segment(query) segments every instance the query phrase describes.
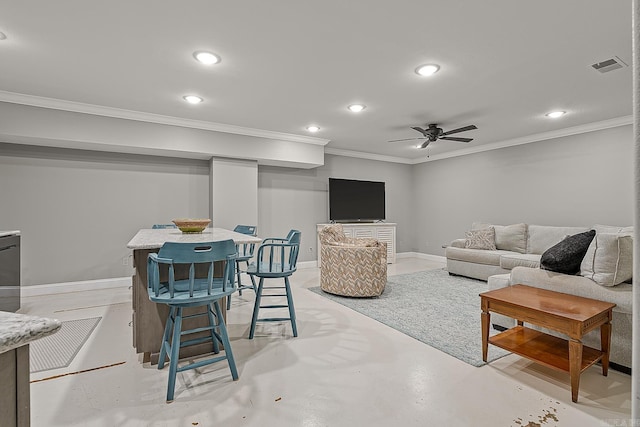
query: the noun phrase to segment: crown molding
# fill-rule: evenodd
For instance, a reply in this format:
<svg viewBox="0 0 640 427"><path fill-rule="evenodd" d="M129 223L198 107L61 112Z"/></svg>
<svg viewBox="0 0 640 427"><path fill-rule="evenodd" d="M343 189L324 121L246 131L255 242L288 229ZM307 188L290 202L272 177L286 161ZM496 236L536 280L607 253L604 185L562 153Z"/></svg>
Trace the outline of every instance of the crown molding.
<svg viewBox="0 0 640 427"><path fill-rule="evenodd" d="M629 115L562 129L525 136L493 143L479 145L474 147L418 158L410 159L398 157L331 148L325 148L325 153L358 158L391 162L406 164L416 164L462 156L509 147L551 139L569 136L633 124L633 116Z"/></svg>
<svg viewBox="0 0 640 427"><path fill-rule="evenodd" d="M339 155L340 156L351 157L372 160L389 162L407 164L415 164L414 160L405 158L384 155L378 154L355 151L332 148L325 147L325 154Z"/></svg>
<svg viewBox="0 0 640 427"><path fill-rule="evenodd" d="M479 145L474 147L463 149L425 157L410 159L377 154L331 148L325 147L325 154L331 154L343 156L382 161L406 164L417 164L467 155L546 140L602 130L627 125L633 124L633 116L629 115L562 129L525 136L493 143Z"/></svg>
<svg viewBox="0 0 640 427"><path fill-rule="evenodd" d="M499 149L514 146L574 135L596 131L627 125L633 124L633 115L620 117L557 130L535 134L531 135L498 142L480 145L473 147L421 158L413 159L412 164L416 164L456 157Z"/></svg>
<svg viewBox="0 0 640 427"><path fill-rule="evenodd" d="M314 137L257 129L205 121L181 118L150 113L103 106L58 99L30 95L5 91L0 91L0 102L4 102L87 114L160 124L190 128L278 140L326 146L331 140Z"/></svg>

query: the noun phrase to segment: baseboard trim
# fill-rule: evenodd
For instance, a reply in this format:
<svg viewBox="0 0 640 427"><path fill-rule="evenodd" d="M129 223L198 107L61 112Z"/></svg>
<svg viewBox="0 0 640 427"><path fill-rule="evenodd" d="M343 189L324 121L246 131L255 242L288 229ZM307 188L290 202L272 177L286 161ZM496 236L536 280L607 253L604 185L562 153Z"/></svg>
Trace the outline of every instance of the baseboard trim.
<svg viewBox="0 0 640 427"><path fill-rule="evenodd" d="M93 290L119 288L120 287L128 287L132 285L132 278L130 277L124 277L92 280L60 283L25 286L21 286L21 297L28 297L64 293Z"/></svg>
<svg viewBox="0 0 640 427"><path fill-rule="evenodd" d="M316 268L317 268L317 261L307 261L303 262L299 262L298 261L297 266L299 269Z"/></svg>
<svg viewBox="0 0 640 427"><path fill-rule="evenodd" d="M437 255L427 254L416 252L404 252L402 253L397 253L395 258L417 258L422 259L439 262L446 262L446 257Z"/></svg>

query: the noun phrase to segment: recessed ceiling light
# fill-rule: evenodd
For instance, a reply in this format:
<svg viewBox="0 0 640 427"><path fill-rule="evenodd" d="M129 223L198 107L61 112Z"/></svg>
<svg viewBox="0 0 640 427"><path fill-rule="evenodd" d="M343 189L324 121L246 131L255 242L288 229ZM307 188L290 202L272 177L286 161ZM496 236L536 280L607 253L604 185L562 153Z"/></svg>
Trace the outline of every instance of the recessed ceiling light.
<svg viewBox="0 0 640 427"><path fill-rule="evenodd" d="M436 64L425 64L427 65L422 65L417 68L416 68L415 72L419 75L424 76L429 76L435 74L440 68L440 66Z"/></svg>
<svg viewBox="0 0 640 427"><path fill-rule="evenodd" d="M193 55L195 59L203 64L207 65L211 65L219 63L221 61L220 57L210 52L202 51L198 51L193 53Z"/></svg>
<svg viewBox="0 0 640 427"><path fill-rule="evenodd" d="M306 127L307 131L312 132L318 132L320 129L320 127L316 125L311 125Z"/></svg>
<svg viewBox="0 0 640 427"><path fill-rule="evenodd" d="M351 112L357 113L363 111L366 107L365 105L361 104L351 104L353 105L349 105L348 108Z"/></svg>
<svg viewBox="0 0 640 427"><path fill-rule="evenodd" d="M1 32L0 33L0 40L5 40L7 37L5 33Z"/></svg>
<svg viewBox="0 0 640 427"><path fill-rule="evenodd" d="M203 102L203 98L200 97L195 95L187 95L183 97L184 100L191 104L198 104L202 102Z"/></svg>
<svg viewBox="0 0 640 427"><path fill-rule="evenodd" d="M554 111L546 114L547 117L552 118L558 118L562 116L567 113L564 111Z"/></svg>

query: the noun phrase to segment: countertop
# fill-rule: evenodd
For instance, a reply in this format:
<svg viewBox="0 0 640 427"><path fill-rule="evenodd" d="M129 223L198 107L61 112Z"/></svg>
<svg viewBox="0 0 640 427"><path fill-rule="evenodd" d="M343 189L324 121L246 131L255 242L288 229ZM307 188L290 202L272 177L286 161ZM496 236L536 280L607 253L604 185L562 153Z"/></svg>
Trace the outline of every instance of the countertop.
<svg viewBox="0 0 640 427"><path fill-rule="evenodd" d="M40 338L50 335L58 331L61 327L61 322L56 319L46 318L20 314L0 311L0 354L16 348L20 347Z"/></svg>
<svg viewBox="0 0 640 427"><path fill-rule="evenodd" d="M153 249L160 248L166 242L191 243L197 243L219 241L231 239L237 244L248 243L260 243L262 239L252 236L220 228L207 228L201 233L195 233L183 234L180 230L171 228L172 229L140 229L127 245L128 249Z"/></svg>
<svg viewBox="0 0 640 427"><path fill-rule="evenodd" d="M0 231L0 237L2 237L14 235L20 235L20 231L18 230L15 230L11 231Z"/></svg>

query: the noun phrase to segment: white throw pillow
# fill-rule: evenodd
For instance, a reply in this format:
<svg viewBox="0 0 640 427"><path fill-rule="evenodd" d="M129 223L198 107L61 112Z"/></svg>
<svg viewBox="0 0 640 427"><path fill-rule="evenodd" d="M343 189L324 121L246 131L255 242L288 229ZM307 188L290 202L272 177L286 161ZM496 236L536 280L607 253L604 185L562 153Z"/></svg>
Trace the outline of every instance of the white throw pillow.
<svg viewBox="0 0 640 427"><path fill-rule="evenodd" d="M474 230L465 232L465 248L473 249L496 250L495 241L495 231L493 227L489 227L484 229L478 230Z"/></svg>
<svg viewBox="0 0 640 427"><path fill-rule="evenodd" d="M614 286L631 279L633 274L633 239L631 236L612 233L597 233L589 247L581 264L580 273L581 275L590 279L603 286Z"/></svg>

